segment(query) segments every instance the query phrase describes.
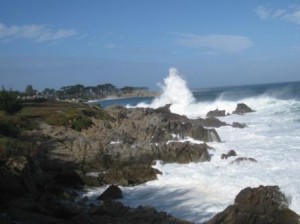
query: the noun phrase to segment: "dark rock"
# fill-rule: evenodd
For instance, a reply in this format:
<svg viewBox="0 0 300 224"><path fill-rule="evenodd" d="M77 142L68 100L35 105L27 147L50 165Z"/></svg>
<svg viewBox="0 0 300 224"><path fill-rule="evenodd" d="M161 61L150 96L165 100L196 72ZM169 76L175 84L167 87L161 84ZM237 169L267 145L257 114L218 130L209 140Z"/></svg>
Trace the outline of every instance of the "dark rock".
<svg viewBox="0 0 300 224"><path fill-rule="evenodd" d="M221 121L217 118L213 117L209 117L205 119L202 119L201 124L202 125L206 127L214 127L218 128L219 127L229 125L226 123Z"/></svg>
<svg viewBox="0 0 300 224"><path fill-rule="evenodd" d="M230 150L227 154L223 154L221 155L221 159L227 159L229 157L233 156L237 156L236 152L234 150Z"/></svg>
<svg viewBox="0 0 300 224"><path fill-rule="evenodd" d="M233 114L237 114L242 115L246 113L255 112L254 110L253 110L245 104L243 103L239 103L239 105L238 103L235 111L233 111Z"/></svg>
<svg viewBox="0 0 300 224"><path fill-rule="evenodd" d="M175 163L173 162L180 163L199 162L203 162L211 160L210 159L207 149L207 145L205 144L194 144L187 142L183 143L179 142L170 142L170 143L166 145L160 150L159 151L158 160L162 160L163 162L170 163Z"/></svg>
<svg viewBox="0 0 300 224"><path fill-rule="evenodd" d="M114 184L122 186L132 185L136 185L144 183L148 181L154 180L157 179L157 174L161 174L162 173L158 170L153 168L147 165L135 164L137 165L130 165L126 166L124 165L122 166L109 169L108 171L99 175L100 180L101 179L102 184Z"/></svg>
<svg viewBox="0 0 300 224"><path fill-rule="evenodd" d="M5 202L13 198L25 195L23 194L26 194L26 190L23 186L21 182L21 178L12 174L12 173L4 171L1 171L0 174L0 202Z"/></svg>
<svg viewBox="0 0 300 224"><path fill-rule="evenodd" d="M245 161L248 162L257 162L257 160L252 158L242 157L240 157L231 162L231 164L240 164L240 163Z"/></svg>
<svg viewBox="0 0 300 224"><path fill-rule="evenodd" d="M235 128L245 128L247 125L243 123L233 122L231 126Z"/></svg>
<svg viewBox="0 0 300 224"><path fill-rule="evenodd" d="M137 224L193 224L187 221L178 219L164 212L158 212L153 208L146 206L140 206L136 208L130 208L117 201L105 201L102 206L93 210L90 214L90 220L94 223L108 223Z"/></svg>
<svg viewBox="0 0 300 224"><path fill-rule="evenodd" d="M217 109L213 111L209 111L206 116L207 117L219 117L226 116L226 114L225 110L219 110Z"/></svg>
<svg viewBox="0 0 300 224"><path fill-rule="evenodd" d="M195 139L196 140L201 140L205 142L221 142L220 138L218 134L215 129L207 129L202 126L198 125L200 126L193 126L188 132L187 130L187 134L184 135L187 137L191 137Z"/></svg>
<svg viewBox="0 0 300 224"><path fill-rule="evenodd" d="M25 157L23 156L14 156L6 159L5 165L1 168L0 173L0 201L4 202L11 199L29 194L37 194L39 190L42 190L46 183L45 182L46 177L44 177L44 173Z"/></svg>
<svg viewBox="0 0 300 224"><path fill-rule="evenodd" d="M230 150L227 154L227 157L233 156L237 156L236 152L234 150Z"/></svg>
<svg viewBox="0 0 300 224"><path fill-rule="evenodd" d="M164 113L171 113L170 109L171 105L172 104L168 104L162 107L160 107L154 110L157 112Z"/></svg>
<svg viewBox="0 0 300 224"><path fill-rule="evenodd" d="M84 183L80 176L75 170L71 169L66 169L58 173L54 176L54 180L58 186L59 185L66 187L80 187L84 185Z"/></svg>
<svg viewBox="0 0 300 224"><path fill-rule="evenodd" d="M207 224L239 224L243 223L252 224L283 224L281 223L290 224L300 224L299 220L300 216L288 208L288 203L286 198L279 190L279 186L260 186L257 188L245 188L236 196L234 204L229 206L222 212L217 215L207 222Z"/></svg>
<svg viewBox="0 0 300 224"><path fill-rule="evenodd" d="M114 185L110 185L98 198L97 196L97 200L101 200L114 199L118 199L123 198L123 193L122 191L118 186Z"/></svg>

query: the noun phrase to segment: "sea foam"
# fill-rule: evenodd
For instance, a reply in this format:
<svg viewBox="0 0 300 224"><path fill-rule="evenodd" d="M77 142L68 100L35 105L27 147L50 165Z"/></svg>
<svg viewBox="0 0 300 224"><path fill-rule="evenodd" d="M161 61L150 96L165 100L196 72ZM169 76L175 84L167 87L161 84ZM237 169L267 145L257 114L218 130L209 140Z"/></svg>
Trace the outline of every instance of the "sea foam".
<svg viewBox="0 0 300 224"><path fill-rule="evenodd" d="M218 109L231 113L235 108L237 103L244 102L256 111L242 116L233 115L220 118L227 123L237 122L246 123L247 127L243 129L233 128L229 126L221 127L216 129L222 140L222 143L207 143L215 149L208 150L211 157L211 162L183 164L163 164L158 161L154 167L163 172L157 179L135 187L122 187L125 196L122 202L130 206L136 207L140 205L147 205L152 206L161 211L165 211L178 217L193 221L197 223L203 223L233 203L235 196L245 187L257 187L261 185L278 185L288 198L290 208L300 214L300 131L300 103L297 97L278 97L286 93L287 89L276 91L268 91L255 97L248 96L238 100L228 100L223 93L215 100L211 102L199 102L194 98L185 81L175 68L171 68L161 87L163 93L149 104L142 103L137 106L156 108L170 103L172 112L185 115L191 118L204 117L208 111ZM250 157L256 159L258 163L245 162L238 164L230 164L236 157L231 157L226 160L221 159L221 153L226 153L230 150L235 150L239 157ZM93 198L105 189L100 188L95 191L88 191L87 196ZM192 139L186 138L179 141L191 141L196 144Z"/></svg>

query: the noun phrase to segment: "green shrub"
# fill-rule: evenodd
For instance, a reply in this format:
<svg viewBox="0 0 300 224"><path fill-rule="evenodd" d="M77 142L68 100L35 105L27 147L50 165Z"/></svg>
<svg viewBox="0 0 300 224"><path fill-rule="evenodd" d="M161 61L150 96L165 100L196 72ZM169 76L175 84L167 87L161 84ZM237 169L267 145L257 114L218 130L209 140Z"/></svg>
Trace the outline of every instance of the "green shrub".
<svg viewBox="0 0 300 224"><path fill-rule="evenodd" d="M2 110L9 114L13 114L21 110L22 109L22 105L20 100L18 99L16 94L12 92L8 92L4 90L3 89L0 93L0 110Z"/></svg>
<svg viewBox="0 0 300 224"><path fill-rule="evenodd" d="M90 118L88 117L82 116L78 116L72 120L71 123L71 128L77 131L82 131L80 130L85 129L91 126L92 124L92 122Z"/></svg>
<svg viewBox="0 0 300 224"><path fill-rule="evenodd" d="M54 112L48 116L47 116L45 121L50 125L55 126L67 126L69 123L67 118L64 112L63 112L57 111L59 112Z"/></svg>

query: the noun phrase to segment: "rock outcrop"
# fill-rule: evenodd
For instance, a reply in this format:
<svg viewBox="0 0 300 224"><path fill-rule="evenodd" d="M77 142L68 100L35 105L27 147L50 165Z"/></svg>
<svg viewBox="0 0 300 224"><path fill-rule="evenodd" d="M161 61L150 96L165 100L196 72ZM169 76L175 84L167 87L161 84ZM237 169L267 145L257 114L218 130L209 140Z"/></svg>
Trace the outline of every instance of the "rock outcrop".
<svg viewBox="0 0 300 224"><path fill-rule="evenodd" d="M69 170L77 170L81 172L79 176L82 180L84 184L91 183L94 185L101 184L111 184L130 185L139 184L143 181L153 180L153 174L158 172L151 169L151 164L156 160L161 160L164 162L175 162L184 163L209 161L207 148L207 144L197 144L183 143L177 142L188 138L192 138L203 142L222 141L214 128L204 128L202 123L214 123L215 126L224 125L224 123L214 118L207 118L206 120L194 119L188 119L187 117L171 113L168 106L156 109L144 108L133 108L129 109L121 106L114 106L106 109L109 119L103 120L99 120L93 119L93 126L80 132L62 126L58 127L51 126L43 123L39 130L28 132L28 138L33 139L38 149L38 156L43 169L49 172L57 173L55 180L62 185L67 184L68 180L71 187L77 184L81 184L77 177L78 172L73 173ZM100 175L102 179L94 179L84 176L84 172L97 172L111 174L115 173L116 168L125 177L121 181L117 175ZM136 172L130 171L138 167L143 167L143 174L146 174L147 178L143 178ZM69 177L74 176L74 181Z"/></svg>
<svg viewBox="0 0 300 224"><path fill-rule="evenodd" d="M134 209L123 205L121 202L113 201L106 201L103 205L97 208L93 209L89 212L90 223L114 223L131 224L136 223L151 224L155 223L168 224L192 224L191 222L178 219L164 212L158 212L153 208L146 206L140 206Z"/></svg>
<svg viewBox="0 0 300 224"><path fill-rule="evenodd" d="M97 196L97 200L101 200L118 199L123 198L123 193L122 191L118 186L114 185L110 185L98 198Z"/></svg>
<svg viewBox="0 0 300 224"><path fill-rule="evenodd" d="M218 214L209 221L208 220L207 224L240 224L244 223L251 224L283 224L281 223L290 224L299 224L300 222L299 220L300 216L288 208L288 203L286 198L279 190L279 186L260 186L257 188L246 188L241 191L236 197L233 205L231 205L222 212Z"/></svg>
<svg viewBox="0 0 300 224"><path fill-rule="evenodd" d="M239 103L236 108L234 112L233 110L233 114L235 114L242 115L246 113L255 112L255 111L250 108L250 107L243 103Z"/></svg>
<svg viewBox="0 0 300 224"><path fill-rule="evenodd" d="M221 155L221 159L227 159L228 157L237 156L236 152L234 150L230 150L227 154L223 154Z"/></svg>
<svg viewBox="0 0 300 224"><path fill-rule="evenodd" d="M244 128L248 126L245 124L245 123L233 122L231 126L234 128Z"/></svg>
<svg viewBox="0 0 300 224"><path fill-rule="evenodd" d="M224 110L219 110L217 109L213 111L209 111L206 116L207 117L221 117L226 116L226 111Z"/></svg>

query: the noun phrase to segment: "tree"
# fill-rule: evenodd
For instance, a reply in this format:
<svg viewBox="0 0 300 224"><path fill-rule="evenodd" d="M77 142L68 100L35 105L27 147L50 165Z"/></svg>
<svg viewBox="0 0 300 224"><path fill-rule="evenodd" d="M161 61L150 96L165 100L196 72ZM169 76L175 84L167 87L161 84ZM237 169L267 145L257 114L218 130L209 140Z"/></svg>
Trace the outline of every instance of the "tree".
<svg viewBox="0 0 300 224"><path fill-rule="evenodd" d="M29 96L31 96L35 95L36 91L36 89L35 91L30 83L26 88L25 90L25 94Z"/></svg>
<svg viewBox="0 0 300 224"><path fill-rule="evenodd" d="M14 92L10 91L9 92L2 88L2 90L0 93L0 110L2 110L9 114L13 114L21 110L22 109L22 105L20 101L17 97L17 96Z"/></svg>

